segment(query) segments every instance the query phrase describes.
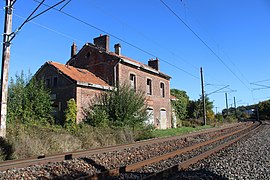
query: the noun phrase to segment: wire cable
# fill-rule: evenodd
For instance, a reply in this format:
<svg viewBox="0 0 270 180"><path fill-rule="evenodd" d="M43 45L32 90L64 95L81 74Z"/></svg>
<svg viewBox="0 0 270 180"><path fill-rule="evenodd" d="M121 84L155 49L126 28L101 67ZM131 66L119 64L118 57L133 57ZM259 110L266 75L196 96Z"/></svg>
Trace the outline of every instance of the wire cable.
<svg viewBox="0 0 270 180"><path fill-rule="evenodd" d="M160 0L161 3L173 14L190 30L207 48L208 49L209 49L216 58L231 72L250 92L250 88L235 74L231 69L221 58L221 57L218 56L213 49L209 46L208 45L195 31L193 31L191 27L186 23L182 19L182 18L175 13L163 0Z"/></svg>
<svg viewBox="0 0 270 180"><path fill-rule="evenodd" d="M91 24L74 16L70 14L55 8L52 8L52 9L61 13L79 22L97 30L117 39L134 48L140 50L140 51L153 57L157 57L160 61L162 61L171 66L183 72L196 79L201 79L197 76L196 76L189 72L165 60L164 59L157 56L152 53L145 50L123 39L118 37L119 36L113 35L113 34L106 31ZM43 6L45 6L49 7L50 6L44 3ZM39 3L39 1L37 0L33 0L35 1Z"/></svg>

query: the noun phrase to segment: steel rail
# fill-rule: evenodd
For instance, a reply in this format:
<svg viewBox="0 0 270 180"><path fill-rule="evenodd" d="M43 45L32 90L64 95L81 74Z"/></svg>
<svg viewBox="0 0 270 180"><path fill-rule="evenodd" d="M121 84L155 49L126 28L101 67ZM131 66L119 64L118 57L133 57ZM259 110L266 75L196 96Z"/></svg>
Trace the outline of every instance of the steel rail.
<svg viewBox="0 0 270 180"><path fill-rule="evenodd" d="M95 174L95 175L78 178L79 180L86 179L106 179L107 176L111 176L111 177L115 176L119 176L120 173L131 173L131 172L144 166L159 162L159 161L168 159L180 154L183 154L201 147L206 146L213 143L237 134L242 133L246 131L254 126L254 124L249 124L248 126L243 129L238 130L219 137L206 141L187 147L178 150L162 155L155 157L142 161L136 163L110 170L106 170L103 172ZM157 174L156 172L155 174L152 174L148 177L156 176ZM172 169L168 168L166 172ZM172 167L174 169L179 167ZM163 172L158 173L159 174Z"/></svg>
<svg viewBox="0 0 270 180"><path fill-rule="evenodd" d="M173 174L177 173L176 172L185 170L192 165L198 162L199 161L204 159L210 156L211 155L216 153L235 143L248 135L256 130L261 127L261 124L255 126L252 130L241 135L233 139L214 148L204 152L196 156L178 164L178 165L173 166L162 171L155 173L149 175L141 179L147 180L145 179L156 179L157 177L160 179L164 178L169 177Z"/></svg>
<svg viewBox="0 0 270 180"><path fill-rule="evenodd" d="M25 159L15 160L11 160L0 162L0 171L3 171L14 168L22 168L27 167L33 165L46 164L50 162L59 162L65 160L69 160L74 158L78 158L92 155L94 154L110 152L129 148L142 146L157 143L173 140L181 138L186 138L191 136L200 135L198 134L212 133L222 131L229 129L233 127L237 127L245 125L249 123L244 123L242 124L237 124L237 126L233 125L228 127L206 130L200 131L179 136L162 138L151 139L151 140L140 141L128 144L111 146L93 149L72 152L60 153L52 155L42 155Z"/></svg>
<svg viewBox="0 0 270 180"><path fill-rule="evenodd" d="M206 146L213 143L229 137L240 133L248 129L253 125L249 125L249 126L243 129L238 130L227 134L213 139L196 144L191 146L180 149L177 150L169 153L152 158L129 165L125 166L125 168L121 171L129 172L140 168L147 165L159 162L159 161L168 159L180 154L183 154L201 147ZM115 170L111 171L114 172L118 172Z"/></svg>

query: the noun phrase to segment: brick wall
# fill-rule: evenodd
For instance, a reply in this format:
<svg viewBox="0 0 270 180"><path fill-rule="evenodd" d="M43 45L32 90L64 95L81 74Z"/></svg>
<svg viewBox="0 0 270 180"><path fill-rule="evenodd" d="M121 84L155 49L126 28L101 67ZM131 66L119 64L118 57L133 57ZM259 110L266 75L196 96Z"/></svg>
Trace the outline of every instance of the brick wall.
<svg viewBox="0 0 270 180"><path fill-rule="evenodd" d="M119 64L119 82L124 83L130 83L129 78L130 74L134 74L136 77L136 83L137 89L139 89L145 92L146 97L148 106L153 109L154 121L156 127L159 128L166 126L166 128L170 128L171 126L171 114L170 93L170 84L169 80L163 78L143 71L137 68L122 64ZM167 120L166 125L162 126L160 120L160 116L161 110L166 110L166 116ZM147 87L147 79L151 79L152 83L152 95L147 95L146 91ZM164 83L165 87L165 97L161 97L160 90L160 82Z"/></svg>
<svg viewBox="0 0 270 180"><path fill-rule="evenodd" d="M104 91L103 90L90 88L91 87L86 87L78 86L76 90L76 95L77 99L76 100L78 113L77 111L77 123L81 122L84 118L84 109L89 107L89 103L91 103L91 100L94 100L96 96L97 95Z"/></svg>

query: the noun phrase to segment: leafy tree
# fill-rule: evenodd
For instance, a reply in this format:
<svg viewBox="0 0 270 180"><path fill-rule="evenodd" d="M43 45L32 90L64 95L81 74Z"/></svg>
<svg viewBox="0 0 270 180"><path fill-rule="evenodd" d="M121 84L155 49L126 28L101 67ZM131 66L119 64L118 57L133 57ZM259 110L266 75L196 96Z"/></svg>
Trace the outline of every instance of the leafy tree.
<svg viewBox="0 0 270 180"><path fill-rule="evenodd" d="M51 114L51 109L50 92L46 89L43 81L38 81L29 73L27 77L22 70L20 75L16 74L14 81L13 77L10 82L8 98L8 110L7 108L8 116L8 121L18 121L24 123L51 123L53 122Z"/></svg>
<svg viewBox="0 0 270 180"><path fill-rule="evenodd" d="M187 117L190 119L195 119L193 118L198 119L199 117L199 109L200 111L199 106L199 102L195 100L191 100L188 102L187 109Z"/></svg>
<svg viewBox="0 0 270 180"><path fill-rule="evenodd" d="M203 117L203 107L202 96L200 99L192 101L189 101L188 105L187 108L188 106L187 112L188 110L188 117L190 118L194 118L199 119L197 118ZM207 117L207 118L214 119L213 104L212 100L211 102L209 98L209 97L206 96L205 99L206 114L208 114Z"/></svg>
<svg viewBox="0 0 270 180"><path fill-rule="evenodd" d="M102 93L96 96L96 98L92 101L90 103L88 108L84 109L86 120L89 123L94 126L103 126L108 123L108 126L116 126L120 127L127 126L134 128L140 126L142 126L147 119L148 118L147 113L147 108L145 104L145 98L144 93L140 91L136 91L136 92L127 85L124 84L119 86L113 90ZM98 117L101 116L102 118Z"/></svg>
<svg viewBox="0 0 270 180"><path fill-rule="evenodd" d="M267 119L270 119L270 100L265 101L260 102L259 101L258 108L260 119L265 119L263 120Z"/></svg>
<svg viewBox="0 0 270 180"><path fill-rule="evenodd" d="M75 130L76 126L77 110L77 106L75 100L73 98L68 101L67 102L67 109L66 107L64 114L65 112L65 115L64 128L70 131L71 131Z"/></svg>
<svg viewBox="0 0 270 180"><path fill-rule="evenodd" d="M177 100L173 101L172 104L175 110L176 115L179 120L185 120L187 116L187 108L189 100L189 98L185 91L180 90L176 89L171 89L171 94L177 98Z"/></svg>

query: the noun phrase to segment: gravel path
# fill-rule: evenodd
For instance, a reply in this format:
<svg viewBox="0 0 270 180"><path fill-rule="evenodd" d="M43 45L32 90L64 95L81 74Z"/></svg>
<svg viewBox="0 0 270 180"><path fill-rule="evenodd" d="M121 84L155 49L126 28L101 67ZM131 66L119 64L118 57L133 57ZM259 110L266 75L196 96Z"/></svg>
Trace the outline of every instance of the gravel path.
<svg viewBox="0 0 270 180"><path fill-rule="evenodd" d="M241 141L229 147L215 155L213 155L206 159L201 161L193 166L189 170L185 172L181 172L174 178L181 179L195 179L199 177L202 179L265 179L270 180L270 124L266 124L264 123L261 129L257 132L253 134Z"/></svg>

